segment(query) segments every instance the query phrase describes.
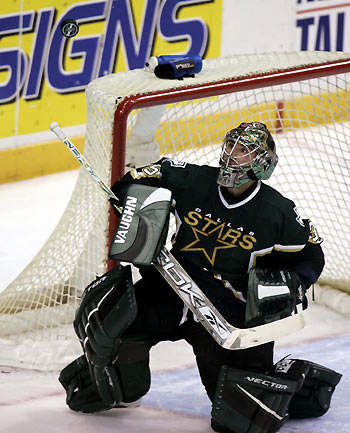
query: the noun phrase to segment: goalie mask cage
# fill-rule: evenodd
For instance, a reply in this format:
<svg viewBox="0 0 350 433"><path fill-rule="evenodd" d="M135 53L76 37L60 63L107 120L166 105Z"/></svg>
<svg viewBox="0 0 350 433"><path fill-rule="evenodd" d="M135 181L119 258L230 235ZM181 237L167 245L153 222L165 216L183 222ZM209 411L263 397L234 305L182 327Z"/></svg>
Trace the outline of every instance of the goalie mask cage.
<svg viewBox="0 0 350 433"><path fill-rule="evenodd" d="M315 291L316 300L350 316L350 244L349 235L350 209L349 178L350 156L350 53L300 52L245 55L204 60L203 69L196 77L179 80L164 80L156 78L150 70L141 69L109 75L92 81L86 90L87 110L87 127L84 155L97 173L109 185L123 175L125 159L152 163L161 155L200 164L217 165L222 140L226 132L243 121L261 121L267 124L276 141L279 163L269 183L296 202L300 215L312 219L323 239L326 265ZM81 169L70 201L58 225L44 246L25 269L0 295L0 365L53 370L59 369L83 352L73 331L72 321L83 290L95 277L106 271L109 233L113 233L117 221L109 213L109 204L104 194L84 170Z"/></svg>

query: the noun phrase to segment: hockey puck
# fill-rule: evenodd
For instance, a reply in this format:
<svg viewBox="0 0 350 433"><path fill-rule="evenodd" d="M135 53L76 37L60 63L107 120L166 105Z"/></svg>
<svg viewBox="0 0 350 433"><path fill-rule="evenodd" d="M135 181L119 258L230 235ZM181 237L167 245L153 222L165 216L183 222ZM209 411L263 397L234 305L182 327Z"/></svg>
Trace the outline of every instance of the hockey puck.
<svg viewBox="0 0 350 433"><path fill-rule="evenodd" d="M75 36L77 35L79 31L79 27L78 23L75 20L69 19L62 21L60 28L61 26L61 32L66 38L70 38Z"/></svg>

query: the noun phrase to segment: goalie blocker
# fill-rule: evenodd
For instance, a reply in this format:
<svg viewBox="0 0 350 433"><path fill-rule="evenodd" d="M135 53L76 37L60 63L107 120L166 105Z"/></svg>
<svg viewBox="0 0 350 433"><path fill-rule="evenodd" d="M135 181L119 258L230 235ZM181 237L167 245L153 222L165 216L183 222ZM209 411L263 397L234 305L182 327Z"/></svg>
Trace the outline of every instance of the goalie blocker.
<svg viewBox="0 0 350 433"><path fill-rule="evenodd" d="M166 240L168 230L170 209L171 205L171 193L168 189L162 188L157 188L141 185L131 185L129 188L124 200L123 209L109 252L109 257L113 260L128 262L132 263L136 266L147 266L151 264L159 254L162 246Z"/></svg>

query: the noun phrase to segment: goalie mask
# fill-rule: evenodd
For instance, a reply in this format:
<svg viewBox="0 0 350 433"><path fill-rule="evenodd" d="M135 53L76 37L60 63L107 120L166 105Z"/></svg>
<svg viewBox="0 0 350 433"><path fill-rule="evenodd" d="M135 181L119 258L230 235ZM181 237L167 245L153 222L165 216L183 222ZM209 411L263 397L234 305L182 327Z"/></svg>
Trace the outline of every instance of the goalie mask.
<svg viewBox="0 0 350 433"><path fill-rule="evenodd" d="M278 158L275 152L275 143L265 124L258 122L252 122L250 123L242 123L237 127L226 133L222 147L220 158L220 167L217 182L220 186L236 188L252 180L265 180L270 177L278 161Z"/></svg>

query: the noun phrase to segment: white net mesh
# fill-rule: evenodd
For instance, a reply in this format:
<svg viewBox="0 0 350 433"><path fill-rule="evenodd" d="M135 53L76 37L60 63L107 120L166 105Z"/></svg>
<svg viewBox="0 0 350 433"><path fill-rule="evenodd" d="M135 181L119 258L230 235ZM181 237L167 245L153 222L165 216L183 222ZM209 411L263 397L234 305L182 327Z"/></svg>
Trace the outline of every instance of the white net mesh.
<svg viewBox="0 0 350 433"><path fill-rule="evenodd" d="M350 72L343 72L319 78L307 79L308 64L331 62L350 62L349 53L306 53L270 54L206 60L202 71L197 77L183 80L159 80L150 71L138 70L106 76L92 82L87 89L87 129L84 155L105 183L110 184L112 166L123 164L116 151L112 158L112 142L119 148L125 144L118 134L118 129L126 120L129 140L133 141L132 152L134 156L141 148L147 158L147 149L157 149L153 154L149 154L149 162L153 162L159 153L178 159L203 164L217 165L221 141L225 133L242 121L264 121L275 137L280 161L269 183L295 201L302 216L311 218L324 239L326 266L316 292L316 299L350 316L350 261L347 223L350 216L349 191L350 145L349 106ZM72 328L72 320L83 289L91 281L106 270L108 237L109 205L104 194L85 172L81 169L75 190L59 224L40 252L15 280L0 295L0 364L43 369L58 369L80 354L81 350ZM156 112L161 116L159 125L138 126L149 122L135 121L143 111L136 103L128 117L130 97L149 94L158 95L158 105L165 105L165 110ZM250 82L249 90L225 90L225 84ZM287 82L292 72L304 70L303 81ZM119 117L114 120L115 111L124 105ZM267 76L273 78L262 87L261 82ZM183 94L184 102L171 102ZM142 107L147 107L147 97L144 97ZM216 89L216 84L221 81L225 83ZM205 92L212 88L210 96Z"/></svg>

